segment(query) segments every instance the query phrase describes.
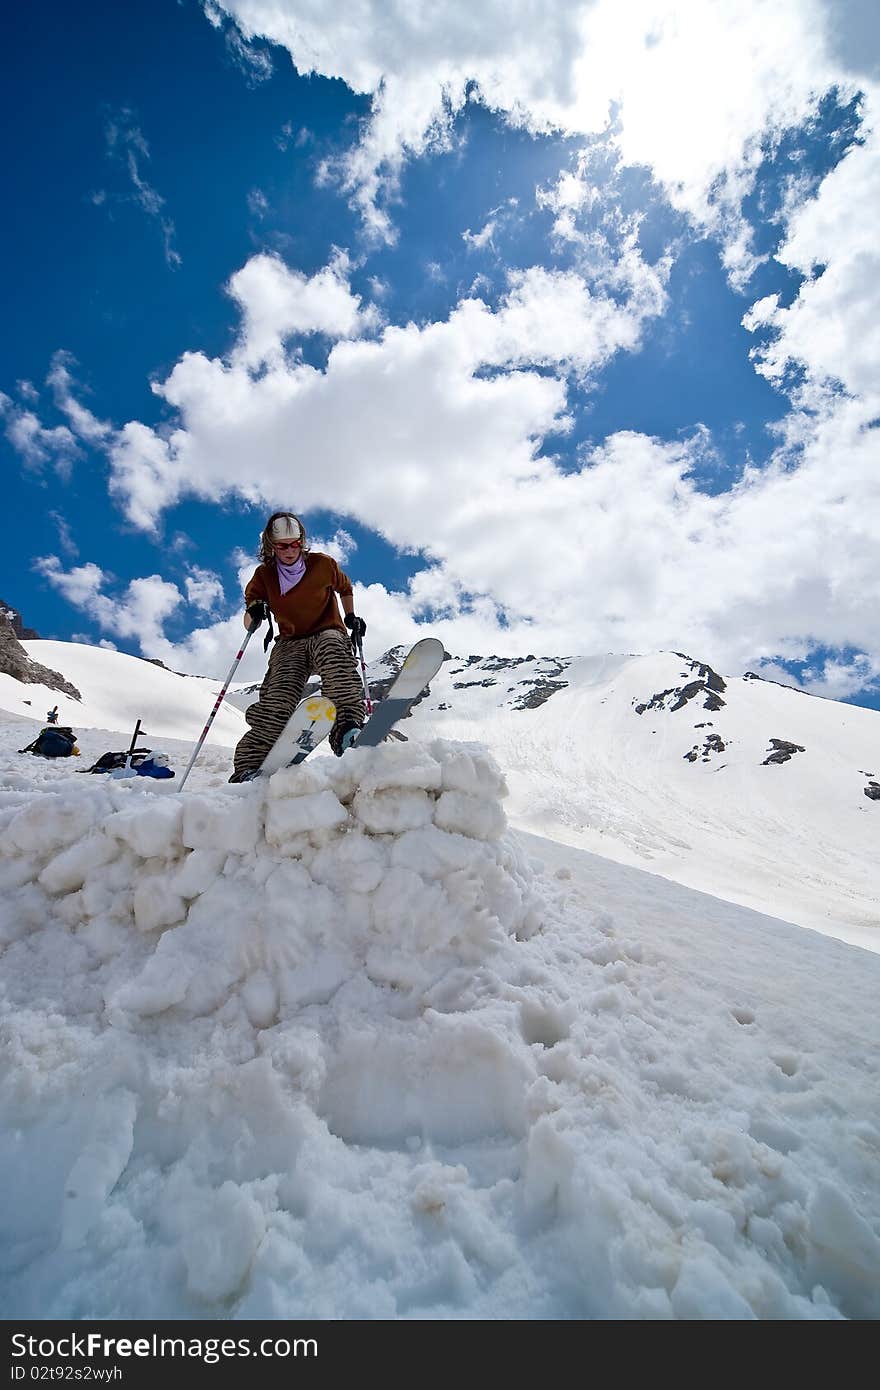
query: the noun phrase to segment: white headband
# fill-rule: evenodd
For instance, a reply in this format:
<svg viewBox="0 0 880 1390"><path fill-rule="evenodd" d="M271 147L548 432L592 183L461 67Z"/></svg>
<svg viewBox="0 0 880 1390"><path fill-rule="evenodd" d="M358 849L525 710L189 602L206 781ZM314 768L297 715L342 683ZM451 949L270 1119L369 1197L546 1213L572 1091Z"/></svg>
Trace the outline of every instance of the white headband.
<svg viewBox="0 0 880 1390"><path fill-rule="evenodd" d="M302 540L302 530L299 523L293 515L283 515L273 522L271 530L271 539L275 541L288 539L297 540Z"/></svg>

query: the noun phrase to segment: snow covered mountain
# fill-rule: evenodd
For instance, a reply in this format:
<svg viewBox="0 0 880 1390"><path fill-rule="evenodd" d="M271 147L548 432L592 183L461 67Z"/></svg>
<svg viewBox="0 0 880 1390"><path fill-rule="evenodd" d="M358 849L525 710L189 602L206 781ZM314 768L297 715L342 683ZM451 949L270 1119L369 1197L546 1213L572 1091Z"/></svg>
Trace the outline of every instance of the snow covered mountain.
<svg viewBox="0 0 880 1390"><path fill-rule="evenodd" d="M79 691L79 700L39 681L25 684L0 670L0 709L35 720L42 728L47 710L59 705L59 721L78 731L96 729L117 734L114 746L119 744L118 735L130 735L139 717L152 739L192 741L193 746L205 723L221 683L216 680L178 675L160 665L116 651L75 643L39 640L21 643L29 659L43 666L57 669ZM232 706L222 705L212 725L212 738L221 745L233 745L247 728L242 717Z"/></svg>
<svg viewBox="0 0 880 1390"><path fill-rule="evenodd" d="M880 714L819 698L753 676L723 677L699 661L675 652L650 655L546 658L450 657L402 730L410 738L439 736L485 742L504 769L511 789L506 812L514 825L872 949L880 949L880 878L876 868L880 813ZM121 653L59 642L25 642L28 656L64 673L82 693L81 703L61 699L61 723L127 734L141 717L153 742L195 744L220 686L217 681L182 676ZM214 722L203 760L225 770L227 754L246 727L240 712L255 698L256 686L235 686ZM22 715L57 703L58 692L0 677L0 706ZM401 646L369 666L371 690L380 699L406 653ZM111 747L104 733L95 756Z"/></svg>
<svg viewBox="0 0 880 1390"><path fill-rule="evenodd" d="M402 731L421 740L432 735L485 742L505 770L511 793L506 810L513 824L551 839L570 844L874 950L880 949L880 716L877 712L818 698L751 674L727 678L687 655L671 652L652 655L548 658L450 657ZM369 668L372 693L380 698L406 653L400 646ZM236 692L241 709L256 697L253 685Z"/></svg>
<svg viewBox="0 0 880 1390"><path fill-rule="evenodd" d="M511 789L508 811L513 824L694 887L874 949L880 948L880 875L876 866L880 836L880 714L816 697L749 675L723 678L706 665L674 652L650 655L513 661L476 657L448 662L410 722L414 732L485 741L506 771Z"/></svg>
<svg viewBox="0 0 880 1390"><path fill-rule="evenodd" d="M780 778L812 768L789 796L791 828L782 846L809 873L816 857L813 824L833 837L835 816L874 816L874 799L855 795L849 766L874 728L855 712L749 680L724 683L675 656L547 663L451 662L404 726L408 741L313 758L264 782L228 786L229 742L206 744L182 796L173 783L78 774L77 759L53 763L16 752L40 724L20 708L35 687L17 681L0 688L13 708L0 719L0 1190L0 1315L8 1319L876 1318L880 1313L879 955L659 878L714 851L718 875L739 860L749 892L794 893L792 882L761 879L761 839L786 811ZM50 653L82 693L59 711L78 730L84 762L125 743L134 720L181 733L162 740L182 770L217 687L116 654L78 648ZM829 876L828 901L868 901L856 854ZM783 764L762 761L771 736L806 748ZM603 857L563 841L599 835ZM713 790L729 772L729 805ZM642 800L647 830L634 836ZM612 860L648 862L651 873Z"/></svg>

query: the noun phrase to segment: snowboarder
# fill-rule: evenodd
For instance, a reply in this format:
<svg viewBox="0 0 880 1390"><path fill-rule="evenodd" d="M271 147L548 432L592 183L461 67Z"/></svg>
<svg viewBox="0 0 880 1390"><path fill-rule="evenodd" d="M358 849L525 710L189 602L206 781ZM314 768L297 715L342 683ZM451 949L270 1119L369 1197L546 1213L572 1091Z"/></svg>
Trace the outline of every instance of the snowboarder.
<svg viewBox="0 0 880 1390"><path fill-rule="evenodd" d="M249 630L266 618L275 617L279 628L257 702L246 709L245 716L250 728L235 748L232 782L245 781L258 770L302 696L307 679L314 674L320 675L322 692L336 706L336 719L328 739L333 752L341 756L364 724L364 690L354 654L354 642L367 631L364 620L355 615L351 581L329 555L310 551L304 525L294 513L282 511L273 513L260 537L260 564L245 589L244 627ZM345 624L338 613L337 594L342 604Z"/></svg>
<svg viewBox="0 0 880 1390"><path fill-rule="evenodd" d="M58 720L58 715L59 711L57 703L52 709L47 712L47 720L48 724L53 725L57 724Z"/></svg>

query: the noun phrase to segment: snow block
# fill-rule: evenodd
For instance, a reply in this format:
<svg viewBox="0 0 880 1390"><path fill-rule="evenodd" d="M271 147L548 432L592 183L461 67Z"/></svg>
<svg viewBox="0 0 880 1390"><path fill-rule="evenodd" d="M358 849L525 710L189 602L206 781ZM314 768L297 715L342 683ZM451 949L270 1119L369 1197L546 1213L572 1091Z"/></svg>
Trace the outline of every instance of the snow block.
<svg viewBox="0 0 880 1390"><path fill-rule="evenodd" d="M500 838L507 826L506 816L499 805L460 791L444 791L438 799L434 813L434 822L441 829L462 834L479 840L492 841Z"/></svg>
<svg viewBox="0 0 880 1390"><path fill-rule="evenodd" d="M142 877L134 890L133 905L135 924L140 931L147 932L175 925L183 921L186 915L186 903L183 897L174 892L164 875L154 875Z"/></svg>
<svg viewBox="0 0 880 1390"><path fill-rule="evenodd" d="M140 858L162 857L172 854L181 843L180 836L184 807L181 800L176 797L151 798L144 804L126 808L110 816L105 824L106 832L128 844Z"/></svg>
<svg viewBox="0 0 880 1390"><path fill-rule="evenodd" d="M268 802L266 822L266 839L269 844L281 846L293 836L315 830L336 828L346 823L349 818L348 812L330 789L280 799L277 795Z"/></svg>
<svg viewBox="0 0 880 1390"><path fill-rule="evenodd" d="M391 789L398 791L407 789L440 790L442 771L439 763L426 748L416 744L392 744L384 744L373 750L361 749L362 755L373 751L373 755L366 764L359 780L359 790L365 796Z"/></svg>
<svg viewBox="0 0 880 1390"><path fill-rule="evenodd" d="M120 847L113 839L99 831L94 831L50 860L40 874L38 880L42 887L53 894L72 893L83 887L91 872L108 864L118 857Z"/></svg>
<svg viewBox="0 0 880 1390"><path fill-rule="evenodd" d="M486 748L478 744L455 743L444 739L435 739L431 745L431 753L441 767L441 783L443 791L456 791L487 800L498 800L508 796L508 787L504 776L496 761Z"/></svg>
<svg viewBox="0 0 880 1390"><path fill-rule="evenodd" d="M25 853L40 852L51 854L81 840L98 822L105 808L97 799L88 796L72 794L68 797L57 794L43 794L13 816L6 830L6 838L12 846Z"/></svg>
<svg viewBox="0 0 880 1390"><path fill-rule="evenodd" d="M221 873L226 857L226 852L221 850L215 851L209 850L193 849L182 864L173 874L169 884L174 892L187 899L193 899L206 891Z"/></svg>
<svg viewBox="0 0 880 1390"><path fill-rule="evenodd" d="M320 759L310 759L307 763L293 767L281 768L268 779L268 797L270 801L312 795L327 789L328 782Z"/></svg>
<svg viewBox="0 0 880 1390"><path fill-rule="evenodd" d="M262 799L253 794L249 796L233 797L200 795L186 798L183 811L182 843L186 848L224 851L239 854L249 854L255 850L260 833Z"/></svg>
<svg viewBox="0 0 880 1390"><path fill-rule="evenodd" d="M415 826L428 824L433 817L434 803L427 791L414 789L395 791L388 789L374 794L358 791L354 797L353 806L354 814L366 830L374 834L399 834Z"/></svg>

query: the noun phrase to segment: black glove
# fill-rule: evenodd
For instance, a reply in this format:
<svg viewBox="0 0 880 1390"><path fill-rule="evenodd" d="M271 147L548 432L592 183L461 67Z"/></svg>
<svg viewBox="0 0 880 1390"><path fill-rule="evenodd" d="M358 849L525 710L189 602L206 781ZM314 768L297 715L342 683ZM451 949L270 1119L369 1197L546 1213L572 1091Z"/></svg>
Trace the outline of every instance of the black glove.
<svg viewBox="0 0 880 1390"><path fill-rule="evenodd" d="M364 620L353 613L345 614L344 621L345 625L350 631L353 646L357 647L366 632L366 624Z"/></svg>
<svg viewBox="0 0 880 1390"><path fill-rule="evenodd" d="M247 615L251 618L251 630L256 630L264 620L269 618L269 610L267 602L263 600L256 600L247 606L246 611Z"/></svg>

